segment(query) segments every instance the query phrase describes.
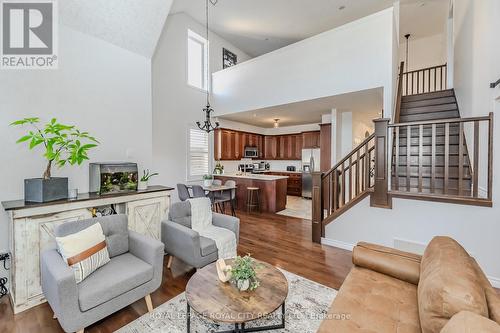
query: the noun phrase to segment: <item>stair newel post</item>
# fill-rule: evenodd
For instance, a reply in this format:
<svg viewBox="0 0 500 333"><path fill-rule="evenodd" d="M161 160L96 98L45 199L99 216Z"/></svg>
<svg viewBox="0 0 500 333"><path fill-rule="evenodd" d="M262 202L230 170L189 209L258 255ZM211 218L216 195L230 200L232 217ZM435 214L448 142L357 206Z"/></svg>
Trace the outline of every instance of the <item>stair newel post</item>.
<svg viewBox="0 0 500 333"><path fill-rule="evenodd" d="M375 159L374 182L374 190L370 198L370 203L372 207L388 208L392 208L392 198L388 190L388 162L389 164L388 155L388 128L390 119L384 118L374 120L375 128Z"/></svg>
<svg viewBox="0 0 500 333"><path fill-rule="evenodd" d="M324 215L323 202L322 193L323 195L322 183L323 173L319 172L314 172L312 175L312 241L316 243L321 243L321 238L324 237L324 227L323 223Z"/></svg>

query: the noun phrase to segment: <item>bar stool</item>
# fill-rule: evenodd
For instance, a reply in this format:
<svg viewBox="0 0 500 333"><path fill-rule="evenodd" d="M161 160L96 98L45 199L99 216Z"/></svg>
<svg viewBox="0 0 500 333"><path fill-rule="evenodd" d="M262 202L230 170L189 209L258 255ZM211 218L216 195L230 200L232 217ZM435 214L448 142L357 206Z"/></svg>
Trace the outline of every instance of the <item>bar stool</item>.
<svg viewBox="0 0 500 333"><path fill-rule="evenodd" d="M261 212L260 197L260 189L257 187L247 187L247 213L250 213L256 206L258 209L259 213Z"/></svg>

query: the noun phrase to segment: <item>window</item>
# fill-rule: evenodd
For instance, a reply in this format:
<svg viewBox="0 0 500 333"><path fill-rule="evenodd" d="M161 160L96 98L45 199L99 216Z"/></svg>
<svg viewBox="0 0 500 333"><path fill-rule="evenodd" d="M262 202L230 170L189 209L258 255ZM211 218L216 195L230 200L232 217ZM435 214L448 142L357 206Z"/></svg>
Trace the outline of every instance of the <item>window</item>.
<svg viewBox="0 0 500 333"><path fill-rule="evenodd" d="M190 30L188 30L187 65L187 80L189 85L207 91L208 89L207 75L208 71L208 44L207 40Z"/></svg>
<svg viewBox="0 0 500 333"><path fill-rule="evenodd" d="M188 160L188 180L200 180L202 176L209 173L209 135L205 131L195 128L189 128L188 131L188 141L189 145Z"/></svg>

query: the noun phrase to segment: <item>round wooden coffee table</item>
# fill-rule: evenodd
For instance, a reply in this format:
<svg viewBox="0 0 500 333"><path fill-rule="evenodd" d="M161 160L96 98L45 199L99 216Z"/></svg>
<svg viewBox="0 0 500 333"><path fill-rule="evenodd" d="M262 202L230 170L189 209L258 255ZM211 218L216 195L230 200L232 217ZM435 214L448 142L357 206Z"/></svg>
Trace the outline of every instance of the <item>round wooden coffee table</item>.
<svg viewBox="0 0 500 333"><path fill-rule="evenodd" d="M226 333L238 333L280 329L285 328L285 300L288 294L288 282L281 271L267 263L255 260L262 267L257 272L257 276L260 281L260 285L256 290L241 292L232 283L223 283L219 281L215 262L197 271L188 282L186 289L187 311L187 332L190 333L190 324L191 308L200 315L213 321L234 324L234 330L222 332ZM245 323L267 316L282 307L281 324L263 327L257 327L245 328ZM232 265L232 260L226 260L227 265Z"/></svg>

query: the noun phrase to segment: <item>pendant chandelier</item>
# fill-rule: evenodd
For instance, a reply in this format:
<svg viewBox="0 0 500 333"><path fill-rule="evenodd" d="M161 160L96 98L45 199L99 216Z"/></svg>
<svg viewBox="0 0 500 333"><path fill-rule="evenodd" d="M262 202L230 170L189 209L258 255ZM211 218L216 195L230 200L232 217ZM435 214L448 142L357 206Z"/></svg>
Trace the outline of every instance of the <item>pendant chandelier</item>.
<svg viewBox="0 0 500 333"><path fill-rule="evenodd" d="M210 104L210 93L208 84L209 80L209 47L209 4L208 6L209 1L215 6L218 0L206 0L206 32L207 48L206 63L207 61L206 68L206 82L207 86L206 93L206 106L202 109L205 114L205 119L202 126L202 122L196 122L198 128L208 133L218 128L219 128L219 124L216 120L215 125L212 124L211 119L211 115L214 111Z"/></svg>

